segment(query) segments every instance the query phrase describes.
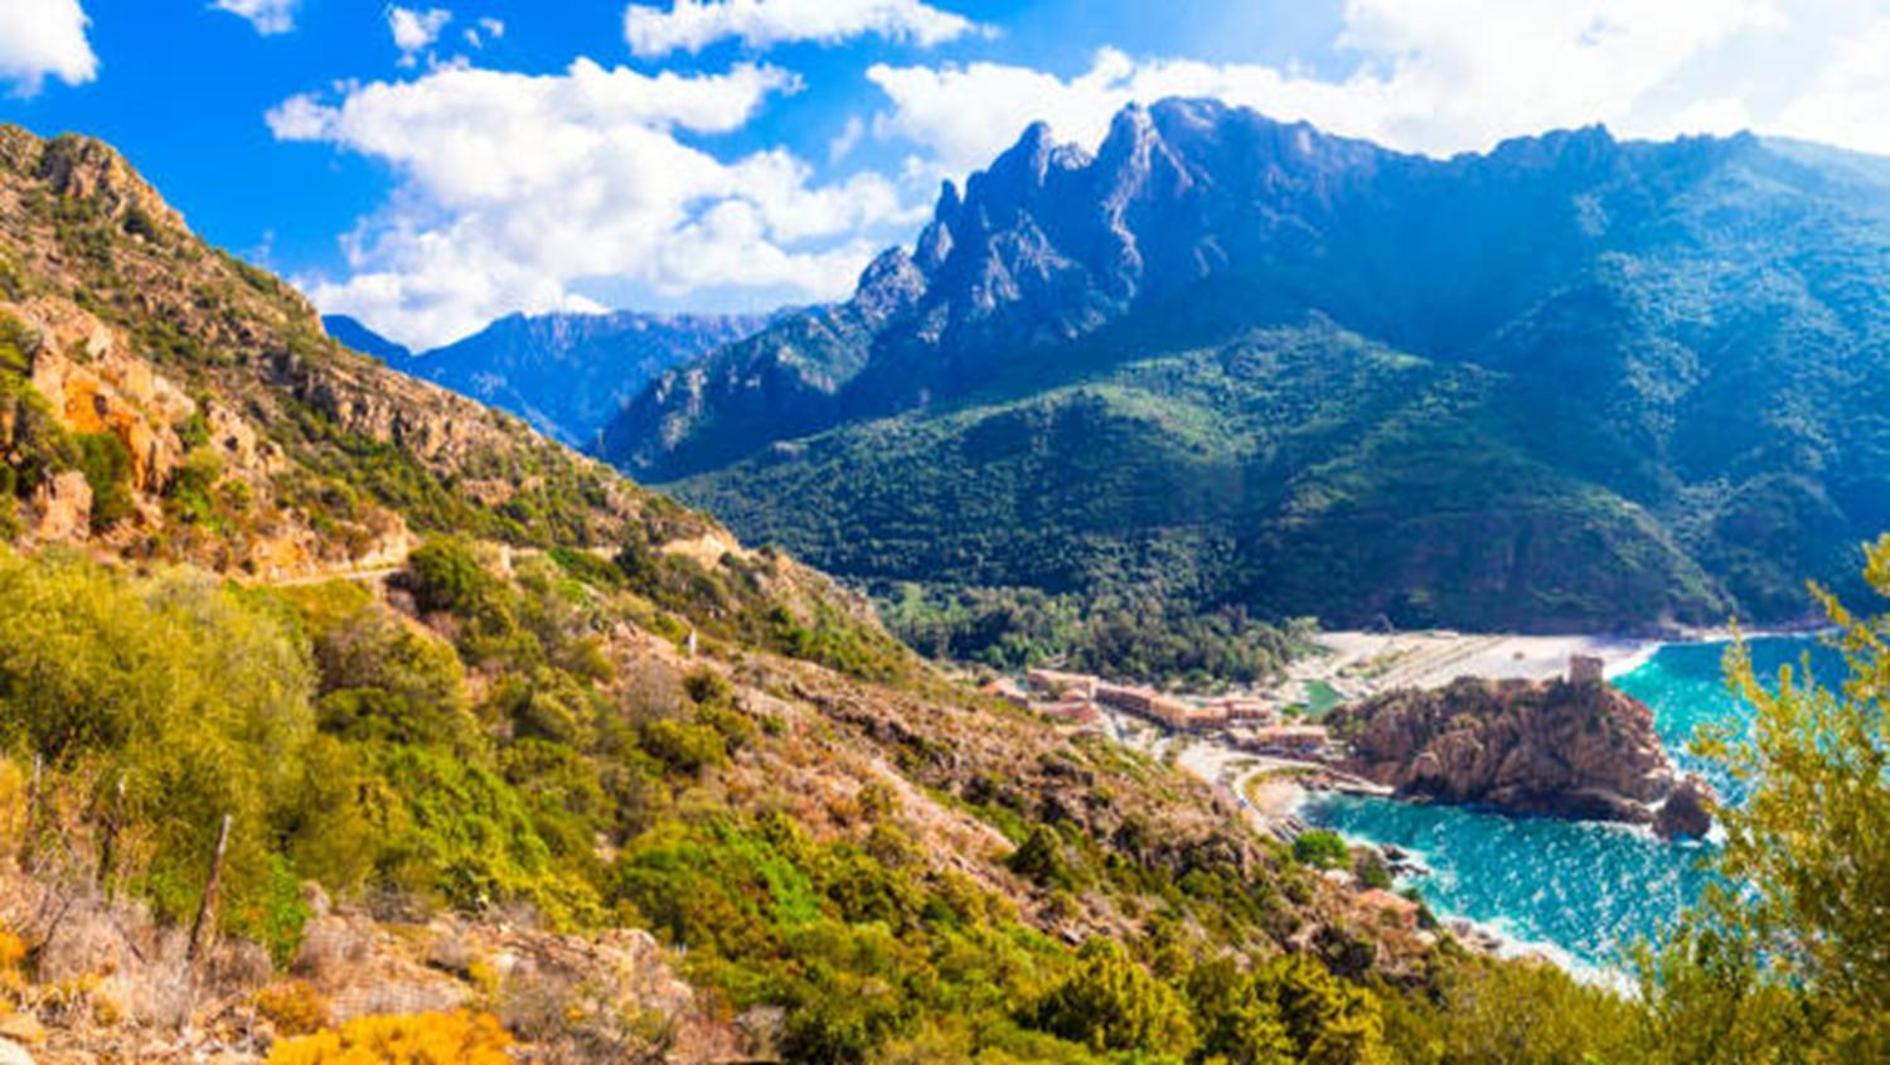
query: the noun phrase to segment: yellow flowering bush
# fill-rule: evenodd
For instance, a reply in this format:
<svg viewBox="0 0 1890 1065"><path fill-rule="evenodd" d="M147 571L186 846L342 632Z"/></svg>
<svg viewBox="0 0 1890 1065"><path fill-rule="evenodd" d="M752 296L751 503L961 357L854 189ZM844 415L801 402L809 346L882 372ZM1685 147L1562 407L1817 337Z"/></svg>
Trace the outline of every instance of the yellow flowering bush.
<svg viewBox="0 0 1890 1065"><path fill-rule="evenodd" d="M511 1065L512 1060L504 1050L512 1041L496 1018L491 1015L460 1011L403 1015L367 1016L348 1021L338 1029L278 1042L267 1059L267 1065Z"/></svg>

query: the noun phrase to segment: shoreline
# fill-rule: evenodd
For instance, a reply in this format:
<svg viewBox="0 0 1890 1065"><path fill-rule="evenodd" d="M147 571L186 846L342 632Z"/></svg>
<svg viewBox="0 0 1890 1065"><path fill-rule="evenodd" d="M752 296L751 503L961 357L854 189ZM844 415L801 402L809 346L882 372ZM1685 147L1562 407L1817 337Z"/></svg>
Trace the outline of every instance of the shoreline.
<svg viewBox="0 0 1890 1065"><path fill-rule="evenodd" d="M1323 681L1339 690L1348 700L1400 687L1434 690L1460 678L1544 680L1566 675L1571 657L1578 655L1602 660L1604 676L1611 681L1643 666L1664 647L1724 643L1738 639L1811 638L1829 630L1828 625L1745 630L1702 628L1660 638L1598 633L1547 635L1508 633L1470 633L1442 629L1387 633L1341 630L1323 632L1314 637L1323 652L1297 662L1288 671L1286 685Z"/></svg>

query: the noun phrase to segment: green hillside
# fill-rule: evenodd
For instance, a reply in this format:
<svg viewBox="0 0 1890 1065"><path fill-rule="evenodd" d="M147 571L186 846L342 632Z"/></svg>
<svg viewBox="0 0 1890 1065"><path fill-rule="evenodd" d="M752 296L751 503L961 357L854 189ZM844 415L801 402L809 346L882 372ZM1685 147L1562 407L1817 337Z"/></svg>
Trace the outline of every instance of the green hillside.
<svg viewBox="0 0 1890 1065"><path fill-rule="evenodd" d="M1135 591L1208 609L1228 603L1262 603L1272 617L1313 616L1328 624L1469 625L1518 628L1605 627L1630 619L1707 624L1725 617L1730 602L1653 513L1602 486L1570 476L1532 453L1529 435L1509 411L1513 386L1504 374L1401 355L1317 319L1298 327L1261 330L1223 347L1131 362L1031 396L863 423L776 447L765 455L673 487L755 540L777 542L833 571L879 581L927 574L931 582L1103 595Z"/></svg>

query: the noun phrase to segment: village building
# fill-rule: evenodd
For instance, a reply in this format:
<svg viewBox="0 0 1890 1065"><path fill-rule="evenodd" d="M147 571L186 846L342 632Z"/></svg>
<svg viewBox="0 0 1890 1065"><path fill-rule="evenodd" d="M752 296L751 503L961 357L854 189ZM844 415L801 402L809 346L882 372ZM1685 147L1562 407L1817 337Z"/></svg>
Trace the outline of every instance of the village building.
<svg viewBox="0 0 1890 1065"><path fill-rule="evenodd" d="M1225 718L1178 698L1166 695L1146 687L1131 687L1103 684L1096 688L1096 700L1106 706L1153 720L1171 729L1189 730L1217 723L1224 723Z"/></svg>
<svg viewBox="0 0 1890 1065"><path fill-rule="evenodd" d="M1241 737L1239 746L1252 752L1303 758L1311 758L1323 754L1330 742L1330 732L1323 725L1275 725L1252 730Z"/></svg>
<svg viewBox="0 0 1890 1065"><path fill-rule="evenodd" d="M1270 725L1279 723L1279 714L1276 708L1263 699L1249 696L1227 696L1208 702L1207 708L1216 713L1229 725Z"/></svg>

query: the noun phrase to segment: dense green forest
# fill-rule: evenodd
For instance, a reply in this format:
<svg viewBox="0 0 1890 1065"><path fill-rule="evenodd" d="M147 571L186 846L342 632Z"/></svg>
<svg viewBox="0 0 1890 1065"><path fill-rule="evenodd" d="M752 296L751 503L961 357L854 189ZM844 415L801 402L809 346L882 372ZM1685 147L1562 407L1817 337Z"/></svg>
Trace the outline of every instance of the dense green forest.
<svg viewBox="0 0 1890 1065"><path fill-rule="evenodd" d="M1033 588L949 588L896 581L871 588L884 624L911 647L936 660L976 663L1011 672L1048 662L1104 676L1203 690L1230 684L1253 684L1277 677L1294 658L1312 652L1316 626L1307 618L1282 626L1255 621L1237 607L1198 613L1155 595L1052 596Z"/></svg>

